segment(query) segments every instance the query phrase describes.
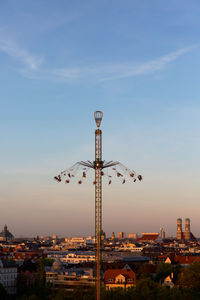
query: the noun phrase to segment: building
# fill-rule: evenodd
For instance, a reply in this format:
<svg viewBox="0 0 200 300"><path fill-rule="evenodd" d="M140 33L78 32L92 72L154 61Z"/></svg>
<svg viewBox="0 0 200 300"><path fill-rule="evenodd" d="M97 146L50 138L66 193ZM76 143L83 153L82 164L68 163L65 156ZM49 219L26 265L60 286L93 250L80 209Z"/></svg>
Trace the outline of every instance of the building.
<svg viewBox="0 0 200 300"><path fill-rule="evenodd" d="M135 241L140 242L152 242L157 240L159 236L159 233L155 233L156 232L152 233L142 233L142 237L136 239L138 240Z"/></svg>
<svg viewBox="0 0 200 300"><path fill-rule="evenodd" d="M118 239L125 239L125 232L118 232Z"/></svg>
<svg viewBox="0 0 200 300"><path fill-rule="evenodd" d="M188 239L189 241L191 237L190 236L190 220L191 219L187 218L185 220L185 238L186 242Z"/></svg>
<svg viewBox="0 0 200 300"><path fill-rule="evenodd" d="M79 251L75 253L70 253L66 254L66 256L61 258L61 261L65 263L72 264L78 264L91 262L95 262L95 254L88 251L84 252L81 252Z"/></svg>
<svg viewBox="0 0 200 300"><path fill-rule="evenodd" d="M84 290L86 290L93 286L95 286L95 278L93 275L93 269L89 268L76 268L66 269L64 265L62 264L61 260L57 259L53 264L51 269L50 271L46 271L46 280L49 285L54 287L55 288L63 288L68 291L72 291L76 288L84 288Z"/></svg>
<svg viewBox="0 0 200 300"><path fill-rule="evenodd" d="M182 220L183 219L179 218L177 220L177 240L180 241L196 241L196 239L190 230L190 219L188 218L185 219L185 232L182 231Z"/></svg>
<svg viewBox="0 0 200 300"><path fill-rule="evenodd" d="M90 246L95 244L95 237L90 236L86 238L86 246Z"/></svg>
<svg viewBox="0 0 200 300"><path fill-rule="evenodd" d="M116 233L112 232L112 237L113 241L115 238L115 234Z"/></svg>
<svg viewBox="0 0 200 300"><path fill-rule="evenodd" d="M1 233L0 231L0 241L12 241L14 238L15 237L11 234L13 233L10 233L7 227L7 225L5 225L3 230L2 231Z"/></svg>
<svg viewBox="0 0 200 300"><path fill-rule="evenodd" d="M28 287L30 287L34 286L36 280L37 268L36 263L33 263L31 259L24 261L24 263L20 266L18 268L18 283L22 283L24 285Z"/></svg>
<svg viewBox="0 0 200 300"><path fill-rule="evenodd" d="M183 219L179 218L177 220L177 240L181 241L183 239L182 226L182 220Z"/></svg>
<svg viewBox="0 0 200 300"><path fill-rule="evenodd" d="M104 283L107 289L118 288L126 288L131 287L136 285L136 276L134 272L130 269L109 269L105 271L104 276Z"/></svg>
<svg viewBox="0 0 200 300"><path fill-rule="evenodd" d="M0 261L0 282L9 294L15 294L16 292L17 271L17 266L14 262L2 259Z"/></svg>
<svg viewBox="0 0 200 300"><path fill-rule="evenodd" d="M179 264L183 266L187 266L196 262L199 262L200 264L200 256L193 255L195 256L189 255L190 256L186 255L175 255L174 260L174 262Z"/></svg>
<svg viewBox="0 0 200 300"><path fill-rule="evenodd" d="M13 258L18 265L20 265L26 260L38 261L37 260L39 259L48 257L47 256L47 254L42 251L38 250L33 250L35 251L22 251L14 252L13 254Z"/></svg>
<svg viewBox="0 0 200 300"><path fill-rule="evenodd" d="M166 286L170 288L173 288L174 287L173 278L173 273L170 274L170 275L165 278L162 284L162 286Z"/></svg>
<svg viewBox="0 0 200 300"><path fill-rule="evenodd" d="M63 247L65 244L67 250L67 248L72 248L77 249L75 248L85 247L86 245L86 239L83 237L73 237L69 238L65 238L65 242L63 243Z"/></svg>
<svg viewBox="0 0 200 300"><path fill-rule="evenodd" d="M129 233L128 236L129 239L137 239L137 234L135 233Z"/></svg>
<svg viewBox="0 0 200 300"><path fill-rule="evenodd" d="M161 226L160 231L160 237L163 241L166 237L166 235L164 230Z"/></svg>
<svg viewBox="0 0 200 300"><path fill-rule="evenodd" d="M102 229L101 236L101 240L105 240L106 238L106 234Z"/></svg>

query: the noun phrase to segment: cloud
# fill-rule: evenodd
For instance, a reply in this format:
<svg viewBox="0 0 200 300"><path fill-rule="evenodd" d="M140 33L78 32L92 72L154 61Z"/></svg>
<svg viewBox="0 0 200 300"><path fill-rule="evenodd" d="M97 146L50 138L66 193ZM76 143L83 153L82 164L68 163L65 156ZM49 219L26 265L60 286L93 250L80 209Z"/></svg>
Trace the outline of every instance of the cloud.
<svg viewBox="0 0 200 300"><path fill-rule="evenodd" d="M0 40L0 51L1 51L5 53L9 56L20 61L25 65L29 68L28 69L33 71L38 69L42 62L42 59L32 55L28 53L25 49L21 48L15 44L7 40Z"/></svg>
<svg viewBox="0 0 200 300"><path fill-rule="evenodd" d="M184 54L198 46L188 46L190 47L185 47L175 51L164 55L152 60L139 64L135 62L130 62L111 64L91 66L89 67L83 67L65 68L46 71L46 75L48 74L53 79L59 80L67 82L84 80L89 79L89 80L104 81L108 81L122 79L131 77L138 76L146 75L154 73L163 69L170 63L174 61Z"/></svg>
<svg viewBox="0 0 200 300"><path fill-rule="evenodd" d="M5 40L0 40L0 51L4 52L8 55L22 62L27 68L20 69L21 74L28 78L43 80L53 80L62 82L71 83L79 81L92 81L101 82L115 80L151 74L159 71L163 69L170 63L178 59L182 55L192 50L197 47L195 45L182 48L173 52L168 53L155 59L143 63L133 62L135 61L130 62L106 64L98 64L91 66L76 66L68 68L43 68L42 63L42 59L32 55L28 53L25 49L21 48L10 42Z"/></svg>
<svg viewBox="0 0 200 300"><path fill-rule="evenodd" d="M168 64L177 59L182 55L192 50L192 49L197 46L192 46L188 47L185 47L176 51L172 52L169 53L154 60L151 60L145 63L143 63L137 66L130 66L130 63L129 66L124 70L120 71L120 70L115 74L112 76L105 77L101 79L102 81L111 80L121 79L135 76L140 75L146 75L152 73L153 73L162 69Z"/></svg>

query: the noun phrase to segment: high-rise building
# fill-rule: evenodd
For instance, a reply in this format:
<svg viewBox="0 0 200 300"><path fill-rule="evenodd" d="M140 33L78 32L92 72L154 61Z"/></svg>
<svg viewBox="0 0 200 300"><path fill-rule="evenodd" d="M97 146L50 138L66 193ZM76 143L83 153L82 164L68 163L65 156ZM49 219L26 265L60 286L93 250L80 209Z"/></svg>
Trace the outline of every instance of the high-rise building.
<svg viewBox="0 0 200 300"><path fill-rule="evenodd" d="M106 234L102 229L101 234L101 240L105 240L106 238Z"/></svg>
<svg viewBox="0 0 200 300"><path fill-rule="evenodd" d="M115 238L115 234L116 233L112 232L112 237L113 241Z"/></svg>
<svg viewBox="0 0 200 300"><path fill-rule="evenodd" d="M125 232L118 232L118 239L125 239Z"/></svg>
<svg viewBox="0 0 200 300"><path fill-rule="evenodd" d="M187 218L185 220L185 235L184 236L186 241L189 240L190 240L190 234L191 236L190 231L190 220L191 219Z"/></svg>
<svg viewBox="0 0 200 300"><path fill-rule="evenodd" d="M129 233L128 236L129 239L137 239L137 234L135 233Z"/></svg>
<svg viewBox="0 0 200 300"><path fill-rule="evenodd" d="M160 237L163 241L166 237L166 235L164 230L161 226L160 231Z"/></svg>
<svg viewBox="0 0 200 300"><path fill-rule="evenodd" d="M183 237L182 228L182 220L183 219L179 218L177 220L177 240L180 240L181 241Z"/></svg>

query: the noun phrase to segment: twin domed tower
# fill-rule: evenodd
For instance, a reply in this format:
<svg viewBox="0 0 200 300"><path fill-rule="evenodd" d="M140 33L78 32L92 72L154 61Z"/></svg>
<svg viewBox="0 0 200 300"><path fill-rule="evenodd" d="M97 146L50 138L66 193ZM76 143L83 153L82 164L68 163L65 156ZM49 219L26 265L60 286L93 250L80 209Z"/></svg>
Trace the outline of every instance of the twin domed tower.
<svg viewBox="0 0 200 300"><path fill-rule="evenodd" d="M190 228L190 219L188 218L185 219L185 232L182 231L182 220L183 219L179 218L177 220L177 240L181 241L185 240L183 241L190 241L195 240L195 238L193 234L191 233Z"/></svg>

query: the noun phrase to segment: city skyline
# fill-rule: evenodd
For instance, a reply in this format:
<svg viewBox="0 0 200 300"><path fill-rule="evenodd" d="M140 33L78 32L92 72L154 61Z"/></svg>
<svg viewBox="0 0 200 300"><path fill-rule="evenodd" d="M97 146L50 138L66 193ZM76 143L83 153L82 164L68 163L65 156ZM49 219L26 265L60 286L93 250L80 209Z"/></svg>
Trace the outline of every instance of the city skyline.
<svg viewBox="0 0 200 300"><path fill-rule="evenodd" d="M199 49L199 18L200 4L192 0L189 6L187 1L168 1L165 5L151 1L127 1L125 5L119 2L108 2L79 1L72 3L48 1L48 11L45 4L38 1L31 2L23 1L7 1L1 5L0 16L0 77L1 81L0 98L0 136L1 140L0 201L1 205L0 228L6 223L15 236L59 234L64 235L67 231L72 236L76 234L85 235L94 234L94 186L88 182L80 187L75 183L71 185L58 185L53 181L54 174L77 161L87 159L94 160L94 135L95 125L93 117L94 110L102 110L104 114L103 128L103 159L121 160L144 177L140 184L128 184L124 186L117 182L110 187L104 182L103 207L103 230L110 233L119 231L140 233L146 231L157 232L161 226L165 229L167 236L176 235L176 219L190 217L193 235L199 237L199 170L200 158L199 119L200 109L198 75Z"/></svg>

